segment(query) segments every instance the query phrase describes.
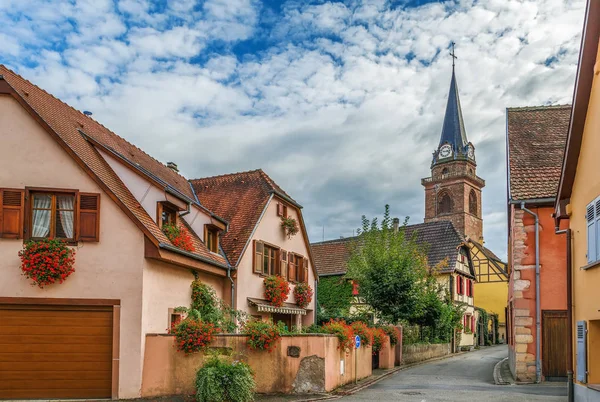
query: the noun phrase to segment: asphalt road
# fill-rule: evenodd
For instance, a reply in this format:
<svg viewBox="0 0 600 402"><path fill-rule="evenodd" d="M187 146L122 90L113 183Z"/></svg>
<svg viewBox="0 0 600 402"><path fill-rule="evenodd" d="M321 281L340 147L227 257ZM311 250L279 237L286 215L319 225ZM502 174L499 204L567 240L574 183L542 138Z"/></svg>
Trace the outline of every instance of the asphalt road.
<svg viewBox="0 0 600 402"><path fill-rule="evenodd" d="M525 401L566 401L567 392L565 383L548 383L540 385L494 385L493 372L495 364L507 356L507 347L503 345L463 354L458 356L421 365L401 371L353 395L341 399L345 401L414 401L419 402L442 401L458 401L462 402L473 401L508 401L512 402Z"/></svg>

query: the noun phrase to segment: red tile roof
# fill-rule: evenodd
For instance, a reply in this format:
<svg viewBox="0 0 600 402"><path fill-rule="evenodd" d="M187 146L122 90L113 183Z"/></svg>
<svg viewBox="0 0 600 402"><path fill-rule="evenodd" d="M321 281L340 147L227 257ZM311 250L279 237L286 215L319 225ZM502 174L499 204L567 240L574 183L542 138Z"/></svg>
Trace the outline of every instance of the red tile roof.
<svg viewBox="0 0 600 402"><path fill-rule="evenodd" d="M193 200L194 196L186 179L126 141L99 123L56 98L4 66L0 64L0 75L17 93L20 97L58 137L59 142L81 163L91 172L94 178L119 200L134 219L146 233L160 243L171 244L155 222L141 206L132 194L91 143L80 133L82 132L98 143L113 150L126 159L146 171L183 195ZM210 253L204 244L198 238L196 255L222 266L226 263L225 258Z"/></svg>
<svg viewBox="0 0 600 402"><path fill-rule="evenodd" d="M259 169L251 171L228 174L191 180L193 188L201 204L229 222L228 232L221 239L221 245L229 261L233 266L237 266L242 255L244 248L248 242L272 194L279 194L295 203L263 170Z"/></svg>
<svg viewBox="0 0 600 402"><path fill-rule="evenodd" d="M347 262L350 256L349 246L353 238L349 239L344 238L316 243L312 243L311 247L316 268L319 276L342 275L347 272Z"/></svg>
<svg viewBox="0 0 600 402"><path fill-rule="evenodd" d="M569 125L571 105L560 105L558 106L546 106L511 108L507 109L507 128L509 179L509 197L513 200L552 198L556 197L560 177L565 146Z"/></svg>

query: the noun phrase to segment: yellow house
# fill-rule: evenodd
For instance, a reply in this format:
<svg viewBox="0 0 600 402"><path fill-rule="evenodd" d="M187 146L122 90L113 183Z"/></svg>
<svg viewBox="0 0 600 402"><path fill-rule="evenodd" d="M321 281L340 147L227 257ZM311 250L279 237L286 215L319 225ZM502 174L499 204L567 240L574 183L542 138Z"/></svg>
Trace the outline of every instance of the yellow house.
<svg viewBox="0 0 600 402"><path fill-rule="evenodd" d="M568 219L569 228L564 231L567 248L567 270L571 272L571 283L567 284L568 313L570 320L570 364L568 368L572 375L574 368L574 379L569 382L570 400L581 401L600 401L600 170L597 157L600 152L600 55L599 51L600 27L600 1L589 0L586 12L568 136L555 210L556 226L563 220Z"/></svg>

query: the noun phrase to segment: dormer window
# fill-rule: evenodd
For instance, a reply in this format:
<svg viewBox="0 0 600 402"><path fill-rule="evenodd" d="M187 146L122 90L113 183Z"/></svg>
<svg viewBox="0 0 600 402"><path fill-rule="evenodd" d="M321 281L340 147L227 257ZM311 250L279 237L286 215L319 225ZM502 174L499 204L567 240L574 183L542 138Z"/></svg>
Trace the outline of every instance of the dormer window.
<svg viewBox="0 0 600 402"><path fill-rule="evenodd" d="M172 207L168 204L164 203L159 203L159 223L161 228L166 224L176 225L177 211Z"/></svg>
<svg viewBox="0 0 600 402"><path fill-rule="evenodd" d="M219 245L219 228L212 225L205 225L205 243L207 247L211 252L218 253Z"/></svg>

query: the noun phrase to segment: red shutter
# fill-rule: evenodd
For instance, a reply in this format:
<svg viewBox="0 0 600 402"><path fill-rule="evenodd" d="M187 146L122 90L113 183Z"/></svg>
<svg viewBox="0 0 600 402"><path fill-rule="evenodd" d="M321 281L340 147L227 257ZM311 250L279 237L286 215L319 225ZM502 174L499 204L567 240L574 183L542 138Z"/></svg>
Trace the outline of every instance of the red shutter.
<svg viewBox="0 0 600 402"><path fill-rule="evenodd" d="M23 237L24 218L25 200L24 196L25 194L24 190L14 189L0 189L0 237L7 238L19 239Z"/></svg>
<svg viewBox="0 0 600 402"><path fill-rule="evenodd" d="M471 330L474 334L475 330L475 317L473 316L471 316Z"/></svg>
<svg viewBox="0 0 600 402"><path fill-rule="evenodd" d="M78 193L78 208L79 212L78 221L78 232L79 240L84 241L95 242L99 241L100 204L100 194L84 193Z"/></svg>
<svg viewBox="0 0 600 402"><path fill-rule="evenodd" d="M303 278L303 282L308 283L309 281L309 260L306 258L304 258L303 261L304 266L303 271L304 273Z"/></svg>
<svg viewBox="0 0 600 402"><path fill-rule="evenodd" d="M352 281L352 287L353 287L352 291L352 295L354 296L358 296L359 294L358 282Z"/></svg>

